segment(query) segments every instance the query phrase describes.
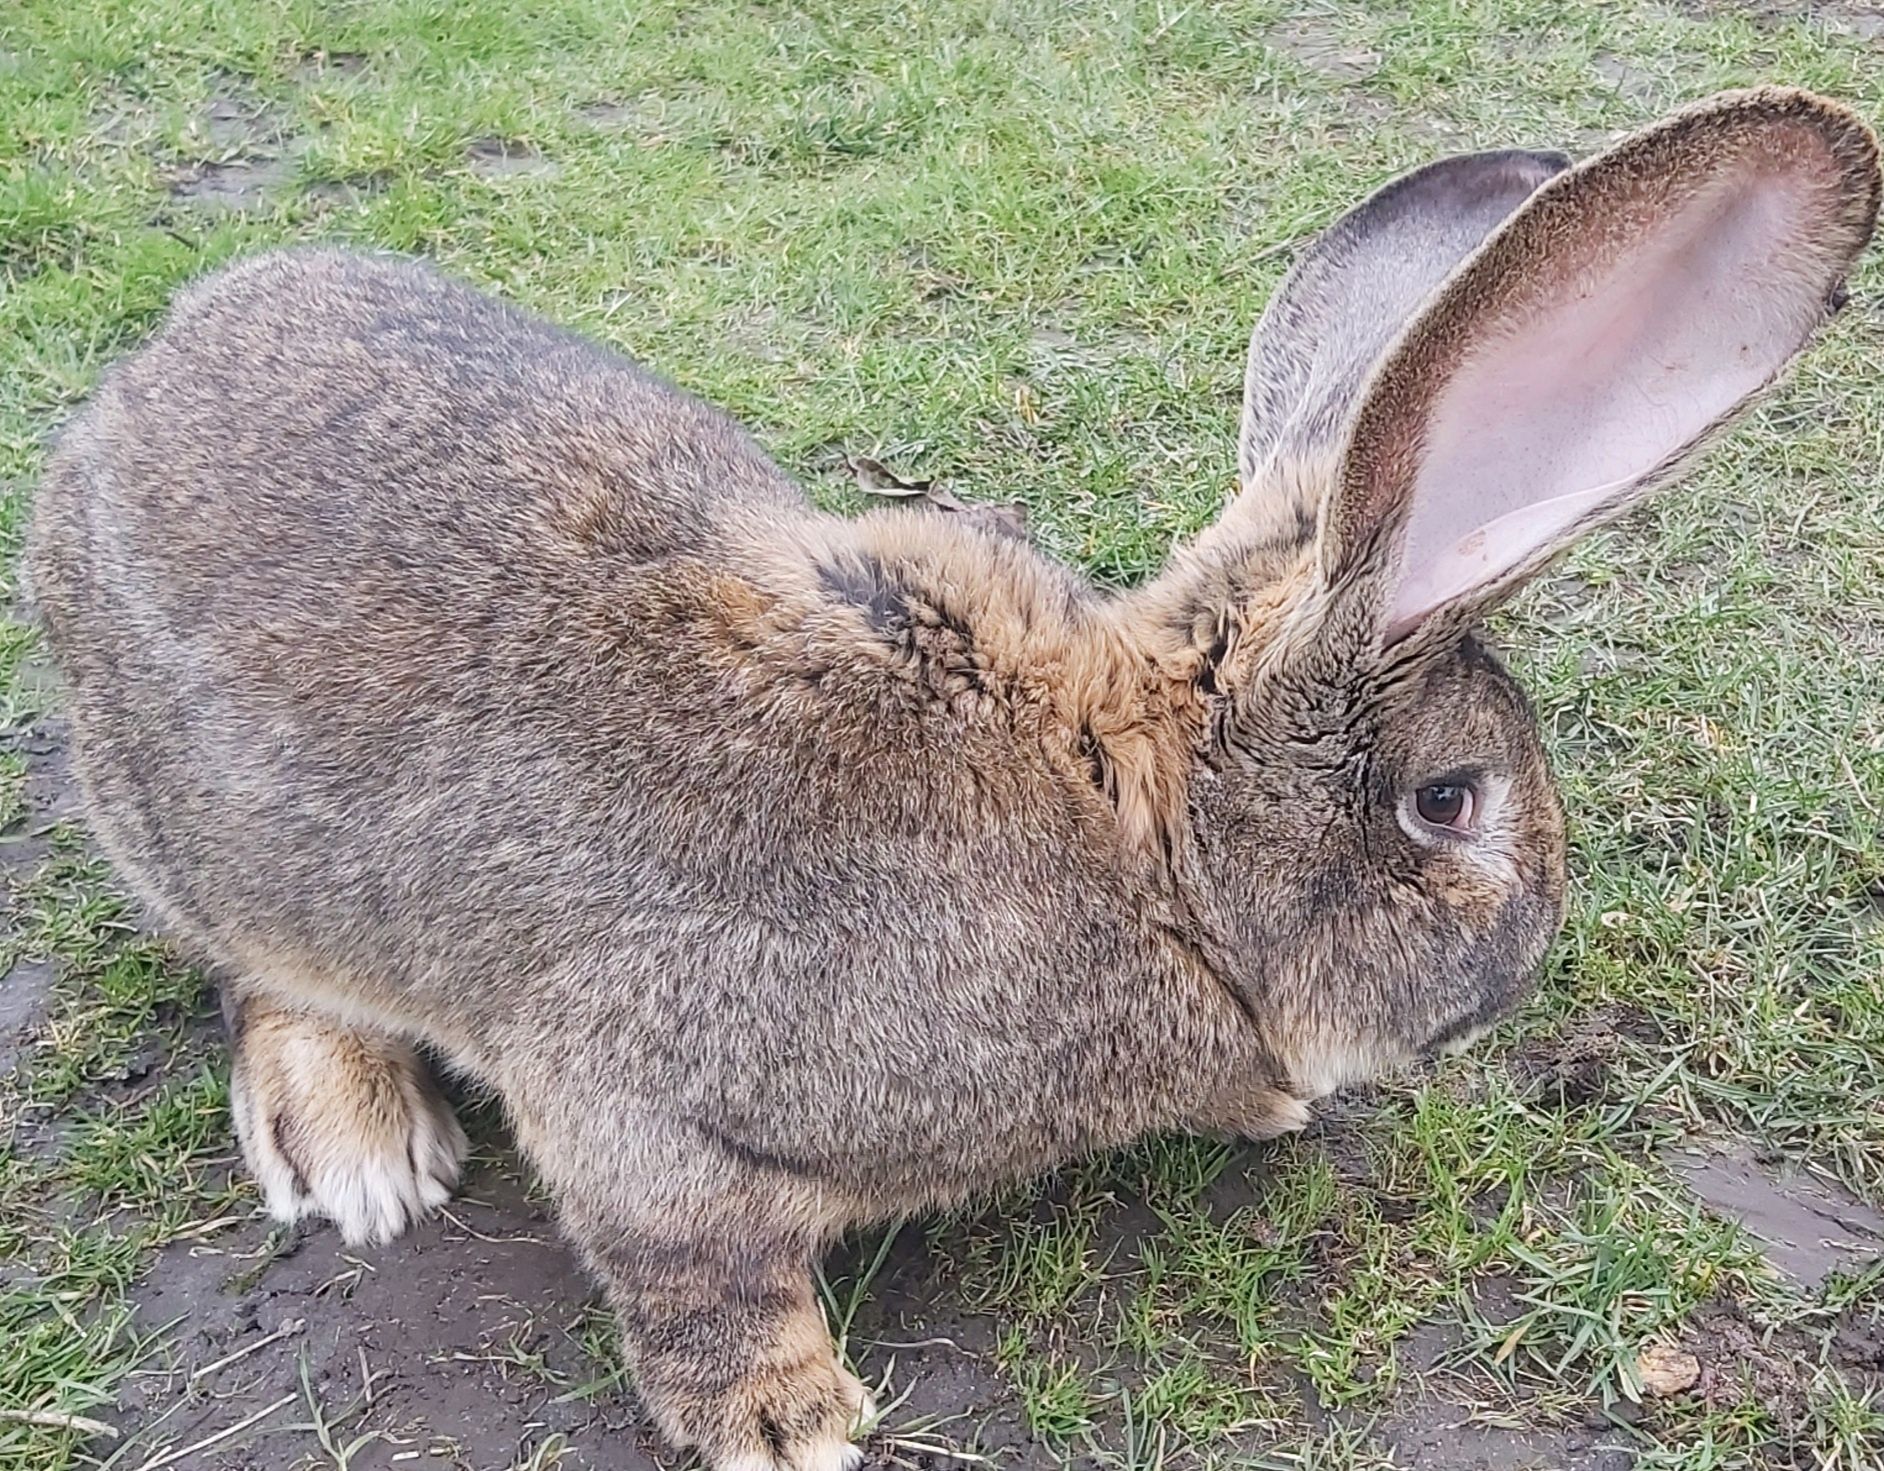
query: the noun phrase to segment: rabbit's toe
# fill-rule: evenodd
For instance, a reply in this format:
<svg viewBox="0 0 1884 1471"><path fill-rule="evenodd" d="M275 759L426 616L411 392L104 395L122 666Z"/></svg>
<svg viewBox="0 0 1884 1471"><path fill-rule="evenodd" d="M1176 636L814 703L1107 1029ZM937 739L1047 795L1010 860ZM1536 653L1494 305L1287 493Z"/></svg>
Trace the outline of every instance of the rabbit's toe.
<svg viewBox="0 0 1884 1471"><path fill-rule="evenodd" d="M230 1099L244 1154L271 1214L288 1223L314 1215L331 1219L349 1244L384 1244L445 1203L457 1182L468 1146L462 1129L413 1048L392 1038L356 1032L304 1014L249 1007L237 1037Z"/></svg>
<svg viewBox="0 0 1884 1471"><path fill-rule="evenodd" d="M746 1385L742 1399L746 1412L728 1440L746 1442L722 1457L710 1459L715 1471L852 1471L862 1463L863 1454L851 1437L875 1419L874 1399L855 1376L833 1363L799 1366L795 1372Z"/></svg>

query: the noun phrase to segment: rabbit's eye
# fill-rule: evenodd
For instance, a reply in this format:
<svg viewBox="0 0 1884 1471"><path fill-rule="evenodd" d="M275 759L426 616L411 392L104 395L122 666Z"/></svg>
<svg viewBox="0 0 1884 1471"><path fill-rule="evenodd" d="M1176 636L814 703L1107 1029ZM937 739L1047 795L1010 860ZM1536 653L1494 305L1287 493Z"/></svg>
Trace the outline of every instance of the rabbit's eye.
<svg viewBox="0 0 1884 1471"><path fill-rule="evenodd" d="M1473 789L1467 784L1447 782L1430 784L1419 788L1415 795L1415 808L1420 820L1435 828L1462 830L1469 829L1475 804Z"/></svg>

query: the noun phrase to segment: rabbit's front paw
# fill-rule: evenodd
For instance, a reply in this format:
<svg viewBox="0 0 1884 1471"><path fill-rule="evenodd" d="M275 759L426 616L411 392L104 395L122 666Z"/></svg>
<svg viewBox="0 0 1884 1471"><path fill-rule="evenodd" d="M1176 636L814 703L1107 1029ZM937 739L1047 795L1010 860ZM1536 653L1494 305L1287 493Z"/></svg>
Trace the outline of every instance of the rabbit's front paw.
<svg viewBox="0 0 1884 1471"><path fill-rule="evenodd" d="M800 1363L788 1370L770 1369L733 1387L727 1396L721 1433L701 1448L714 1471L851 1471L862 1463L862 1453L850 1438L858 1429L869 1425L876 1415L873 1399L858 1379L834 1361Z"/></svg>
<svg viewBox="0 0 1884 1471"><path fill-rule="evenodd" d="M465 1135L414 1049L396 1038L348 1029L324 1019L245 999L232 1027L231 1105L243 1151L271 1214L288 1223L315 1215L332 1219L348 1244L384 1244L445 1203L457 1183L468 1146Z"/></svg>
<svg viewBox="0 0 1884 1471"><path fill-rule="evenodd" d="M876 1408L861 1382L843 1367L815 1301L803 1258L782 1254L770 1261L765 1247L739 1228L703 1231L693 1238L642 1239L601 1226L587 1231L578 1212L567 1219L591 1244L591 1259L609 1281L642 1398L665 1437L678 1447L692 1448L710 1471L851 1471L863 1458L850 1437L873 1422Z"/></svg>

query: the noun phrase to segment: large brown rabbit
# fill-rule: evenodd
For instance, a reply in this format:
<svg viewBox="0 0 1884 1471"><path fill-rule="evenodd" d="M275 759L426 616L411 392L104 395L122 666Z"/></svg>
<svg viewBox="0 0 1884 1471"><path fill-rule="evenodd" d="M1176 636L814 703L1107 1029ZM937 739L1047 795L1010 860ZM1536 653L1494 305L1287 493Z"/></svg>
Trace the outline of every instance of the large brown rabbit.
<svg viewBox="0 0 1884 1471"><path fill-rule="evenodd" d="M1311 247L1272 302L1251 344L1239 494L1218 524L1140 591L1108 597L1019 541L943 515L825 516L725 417L617 357L414 265L318 250L249 260L185 294L157 339L113 374L61 442L40 493L30 560L37 600L71 684L75 759L98 838L161 922L225 976L237 1122L248 1163L278 1217L330 1216L349 1240L385 1240L447 1198L465 1141L414 1049L423 1042L500 1093L572 1236L610 1290L642 1394L664 1432L721 1471L819 1471L846 1466L867 1395L835 1359L807 1268L843 1227L949 1200L1168 1127L1267 1136L1302 1124L1310 1098L1399 1061L1468 1039L1522 995L1560 920L1565 861L1560 809L1527 701L1469 629L1568 542L1627 507L1774 379L1834 307L1879 207L1876 141L1850 112L1800 92L1760 91L1706 102L1571 170L1556 155L1509 152L1448 159L1388 185Z"/></svg>

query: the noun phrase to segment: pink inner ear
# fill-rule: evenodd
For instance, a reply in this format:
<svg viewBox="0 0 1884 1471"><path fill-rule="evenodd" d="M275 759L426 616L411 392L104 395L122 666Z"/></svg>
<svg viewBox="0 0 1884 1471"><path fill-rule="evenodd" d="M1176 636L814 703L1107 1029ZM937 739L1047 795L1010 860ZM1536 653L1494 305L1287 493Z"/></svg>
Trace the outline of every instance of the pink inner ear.
<svg viewBox="0 0 1884 1471"><path fill-rule="evenodd" d="M1402 630L1441 606L1491 588L1626 501L1637 485L1778 373L1823 315L1824 270L1806 240L1809 185L1787 175L1741 173L1707 185L1688 197L1669 220L1642 233L1616 222L1635 241L1598 251L1593 265L1579 261L1526 300L1521 317L1481 326L1488 339L1472 348L1434 402L1417 477L1389 625ZM1565 251L1583 255L1587 241L1570 238Z"/></svg>

